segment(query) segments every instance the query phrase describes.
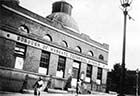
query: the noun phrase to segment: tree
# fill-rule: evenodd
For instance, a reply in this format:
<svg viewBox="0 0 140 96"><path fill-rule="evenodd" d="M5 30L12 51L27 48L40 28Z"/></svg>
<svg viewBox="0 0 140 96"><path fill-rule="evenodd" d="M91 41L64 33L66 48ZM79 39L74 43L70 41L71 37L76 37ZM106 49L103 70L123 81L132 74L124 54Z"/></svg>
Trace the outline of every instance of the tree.
<svg viewBox="0 0 140 96"><path fill-rule="evenodd" d="M121 71L121 65L118 63L114 65L114 68L111 73L111 81L113 85L112 86L114 91L119 92L120 85L120 81Z"/></svg>
<svg viewBox="0 0 140 96"><path fill-rule="evenodd" d="M113 69L109 72L108 71L107 80L107 87L106 92L113 91L117 92L118 93L120 89L119 90L120 86L120 81L121 71L122 69L120 64L118 63L114 65ZM134 70L132 71L131 69L131 71L126 69L126 67L124 71L125 71L125 75L124 82L125 80L124 85L124 93L127 94L135 94L136 86L136 71ZM139 80L139 84L140 86L140 82Z"/></svg>

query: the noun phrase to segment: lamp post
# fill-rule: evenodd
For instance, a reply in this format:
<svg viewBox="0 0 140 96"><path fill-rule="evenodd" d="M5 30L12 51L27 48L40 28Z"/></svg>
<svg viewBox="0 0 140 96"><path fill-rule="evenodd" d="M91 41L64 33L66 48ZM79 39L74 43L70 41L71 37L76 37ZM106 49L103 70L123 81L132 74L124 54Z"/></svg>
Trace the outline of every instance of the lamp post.
<svg viewBox="0 0 140 96"><path fill-rule="evenodd" d="M125 53L126 49L125 51L126 47L126 25L128 13L128 9L127 11L128 7L130 7L130 5L132 2L132 0L120 0L123 12L124 16L124 23L123 36L123 43L122 56L122 63L121 68L122 66L121 71L120 82L120 86L119 95L117 96L125 96L124 93L124 86L125 72Z"/></svg>
<svg viewBox="0 0 140 96"><path fill-rule="evenodd" d="M139 74L139 69L137 69L136 72L136 96L138 96L138 86L139 82L138 84Z"/></svg>

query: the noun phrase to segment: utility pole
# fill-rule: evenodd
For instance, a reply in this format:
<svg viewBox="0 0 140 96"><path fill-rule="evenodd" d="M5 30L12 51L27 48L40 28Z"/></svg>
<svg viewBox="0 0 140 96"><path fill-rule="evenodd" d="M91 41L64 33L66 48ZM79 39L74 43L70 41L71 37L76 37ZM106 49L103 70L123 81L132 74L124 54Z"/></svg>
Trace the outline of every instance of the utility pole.
<svg viewBox="0 0 140 96"><path fill-rule="evenodd" d="M124 23L123 36L123 43L122 56L122 61L121 70L120 83L120 88L118 96L126 96L124 94L124 90L125 76L125 59L126 45L126 26L127 22L128 10L127 10L129 6L130 8L130 6L132 2L132 0L120 0L123 12L124 16Z"/></svg>

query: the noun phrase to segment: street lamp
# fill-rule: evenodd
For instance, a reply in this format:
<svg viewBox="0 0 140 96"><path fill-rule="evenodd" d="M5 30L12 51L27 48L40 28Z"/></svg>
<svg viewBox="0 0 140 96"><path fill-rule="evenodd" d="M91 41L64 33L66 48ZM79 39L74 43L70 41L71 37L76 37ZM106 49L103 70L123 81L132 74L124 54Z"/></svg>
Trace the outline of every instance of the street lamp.
<svg viewBox="0 0 140 96"><path fill-rule="evenodd" d="M139 82L138 84L139 74L139 69L137 69L136 72L136 96L138 96L138 86Z"/></svg>
<svg viewBox="0 0 140 96"><path fill-rule="evenodd" d="M132 2L132 0L120 0L123 12L124 16L124 23L123 36L123 43L122 56L122 63L121 68L122 66L121 70L122 68L121 72L120 81L120 86L119 95L117 96L125 96L124 93L124 86L125 72L125 56L126 42L126 28L127 16L129 16L128 14L128 10L127 10L129 6L130 8L130 6Z"/></svg>

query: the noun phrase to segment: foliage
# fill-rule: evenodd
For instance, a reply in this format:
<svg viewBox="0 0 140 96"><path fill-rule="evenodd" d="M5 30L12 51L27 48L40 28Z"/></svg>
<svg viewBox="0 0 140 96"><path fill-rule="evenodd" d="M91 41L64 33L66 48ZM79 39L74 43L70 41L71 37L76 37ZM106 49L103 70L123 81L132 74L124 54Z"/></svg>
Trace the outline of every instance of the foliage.
<svg viewBox="0 0 140 96"><path fill-rule="evenodd" d="M118 93L119 91L120 85L120 81L121 71L122 69L120 64L115 64L113 70L112 68L111 72L108 72L107 84L107 88L106 92L109 92L109 90L112 91L114 91ZM136 71L130 71L126 69L125 70L124 69L125 73L124 77L125 76L124 78L124 83L123 81L124 85L124 87L123 85L124 89L124 93L129 94L135 94L136 86ZM140 79L139 81L139 86L140 84Z"/></svg>
<svg viewBox="0 0 140 96"><path fill-rule="evenodd" d="M119 90L120 86L119 88L120 83L121 69L121 65L120 64L116 64L115 63L114 68L111 73L111 82L114 84L112 86L114 91L119 92Z"/></svg>

